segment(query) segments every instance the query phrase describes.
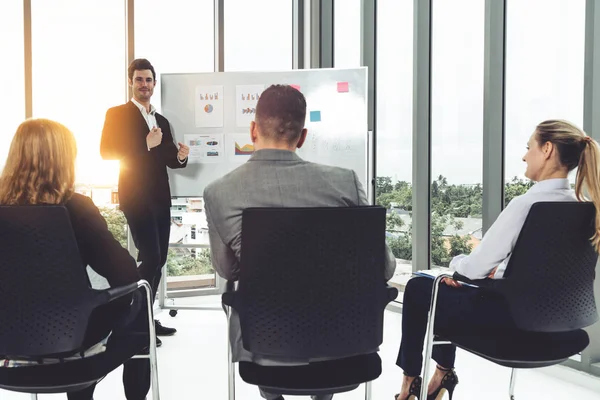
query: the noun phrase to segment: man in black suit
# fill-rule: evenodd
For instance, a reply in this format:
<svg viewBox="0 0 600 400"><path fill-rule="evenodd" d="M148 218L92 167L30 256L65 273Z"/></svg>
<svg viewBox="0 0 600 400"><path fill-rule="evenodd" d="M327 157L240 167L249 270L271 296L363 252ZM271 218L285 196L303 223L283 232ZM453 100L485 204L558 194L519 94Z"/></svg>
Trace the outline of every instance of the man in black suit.
<svg viewBox="0 0 600 400"><path fill-rule="evenodd" d="M125 215L135 244L138 250L139 271L141 277L149 282L155 296L161 278L162 268L166 261L169 243L171 195L166 167L173 168L185 168L190 148L179 142L179 150L175 145L168 120L158 113L150 102L156 82L155 70L147 59L136 59L129 65L128 72L129 84L132 89L133 97L128 103L111 108L107 111L102 134L100 150L103 159L120 160L119 191L120 208ZM155 321L157 335L167 336L176 333L175 329L162 326L159 321Z"/></svg>

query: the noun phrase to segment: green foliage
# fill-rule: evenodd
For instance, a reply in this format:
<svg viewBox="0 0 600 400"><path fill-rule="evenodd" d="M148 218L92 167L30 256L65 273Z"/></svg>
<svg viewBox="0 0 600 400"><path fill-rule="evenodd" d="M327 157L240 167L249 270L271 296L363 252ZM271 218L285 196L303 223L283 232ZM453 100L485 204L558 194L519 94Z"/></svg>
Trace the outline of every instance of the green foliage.
<svg viewBox="0 0 600 400"><path fill-rule="evenodd" d="M514 176L510 183L505 184L505 208L511 200L515 197L522 195L526 193L528 189L532 187L534 183L533 181L522 181Z"/></svg>
<svg viewBox="0 0 600 400"><path fill-rule="evenodd" d="M397 213L393 212L386 214L386 231L389 232L398 232L401 227L405 224L401 217Z"/></svg>
<svg viewBox="0 0 600 400"><path fill-rule="evenodd" d="M412 260L412 251L411 236L409 232L408 234L389 237L386 239L388 245L396 258L407 260Z"/></svg>
<svg viewBox="0 0 600 400"><path fill-rule="evenodd" d="M469 238L467 235L462 237L458 235L454 235L449 239L450 247L449 255L451 258L460 254L469 254L472 250L472 244L468 244Z"/></svg>
<svg viewBox="0 0 600 400"><path fill-rule="evenodd" d="M169 249L167 260L167 271L169 276L194 275L210 274L214 272L212 265L209 249L200 249L194 254L188 249Z"/></svg>
<svg viewBox="0 0 600 400"><path fill-rule="evenodd" d="M119 210L115 208L105 207L99 207L100 214L105 218L109 230L112 234L115 239L125 248L127 248L127 222L125 217L123 213Z"/></svg>
<svg viewBox="0 0 600 400"><path fill-rule="evenodd" d="M462 229L462 224L454 218L482 218L482 205L483 189L481 184L471 185L450 185L445 177L441 175L431 184L431 257L434 265L447 266L451 258L459 254L469 254L473 248L469 242L469 235L463 236L455 235L448 237L443 236L444 230L449 226L453 226L457 230ZM393 184L390 177L378 177L376 181L377 185L377 196L376 203L386 208L397 208L408 211L412 211L412 187L410 183L403 181L399 181ZM396 213L390 212L386 219L387 231L393 235L387 237L387 242L396 257L407 260L412 260L412 226L402 232L398 229L404 225L404 221ZM515 197L524 194L534 183L530 181L522 181L515 177L505 184L505 206Z"/></svg>

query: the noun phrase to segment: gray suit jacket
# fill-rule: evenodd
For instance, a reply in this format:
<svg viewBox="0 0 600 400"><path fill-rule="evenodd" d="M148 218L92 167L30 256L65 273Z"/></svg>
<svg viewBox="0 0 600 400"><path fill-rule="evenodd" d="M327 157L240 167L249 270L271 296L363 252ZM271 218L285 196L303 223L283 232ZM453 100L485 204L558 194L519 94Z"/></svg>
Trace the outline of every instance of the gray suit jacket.
<svg viewBox="0 0 600 400"><path fill-rule="evenodd" d="M231 281L238 280L241 243L242 210L251 207L339 207L369 205L365 192L355 172L351 170L307 162L301 159L296 153L284 150L265 149L256 151L247 162L235 170L207 186L204 192L204 204L208 226L213 266L221 277ZM232 346L234 361L250 361L264 365L290 365L304 364L312 360L266 359L253 354L243 349L238 319L234 312L231 323L230 342ZM385 276L388 281L394 274L396 262L392 253L386 245L386 256Z"/></svg>

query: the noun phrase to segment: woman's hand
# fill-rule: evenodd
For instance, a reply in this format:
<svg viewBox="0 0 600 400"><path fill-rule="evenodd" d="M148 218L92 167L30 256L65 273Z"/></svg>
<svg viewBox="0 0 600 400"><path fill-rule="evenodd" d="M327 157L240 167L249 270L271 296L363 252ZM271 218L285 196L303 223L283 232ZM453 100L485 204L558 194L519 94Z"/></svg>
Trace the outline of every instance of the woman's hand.
<svg viewBox="0 0 600 400"><path fill-rule="evenodd" d="M457 288L463 286L459 282L453 279L449 278L444 278L443 277L442 282L449 286Z"/></svg>
<svg viewBox="0 0 600 400"><path fill-rule="evenodd" d="M497 266L489 273L491 274L488 274L487 278L493 279L498 268L498 266Z"/></svg>

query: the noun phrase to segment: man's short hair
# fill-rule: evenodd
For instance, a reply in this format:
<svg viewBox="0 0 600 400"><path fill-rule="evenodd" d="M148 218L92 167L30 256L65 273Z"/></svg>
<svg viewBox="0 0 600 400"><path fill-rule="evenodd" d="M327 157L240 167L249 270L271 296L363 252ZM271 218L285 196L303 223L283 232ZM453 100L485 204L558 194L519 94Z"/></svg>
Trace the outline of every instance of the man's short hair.
<svg viewBox="0 0 600 400"><path fill-rule="evenodd" d="M136 59L131 62L128 68L128 76L130 80L133 80L134 71L148 70L152 71L153 79L156 80L156 74L154 68L150 62L146 59L140 58L142 59Z"/></svg>
<svg viewBox="0 0 600 400"><path fill-rule="evenodd" d="M306 115L306 101L304 95L296 89L288 85L283 85L278 84L269 86L260 96L256 108L255 120L262 135L277 141L283 141L292 144L298 141L304 128Z"/></svg>

